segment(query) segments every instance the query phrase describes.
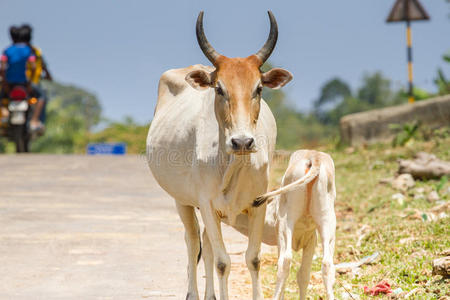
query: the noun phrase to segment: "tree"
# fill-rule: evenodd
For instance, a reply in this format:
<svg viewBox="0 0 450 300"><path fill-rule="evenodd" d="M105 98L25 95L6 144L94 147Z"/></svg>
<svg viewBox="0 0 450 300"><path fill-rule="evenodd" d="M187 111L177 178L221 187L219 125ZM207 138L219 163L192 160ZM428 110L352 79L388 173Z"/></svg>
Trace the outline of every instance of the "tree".
<svg viewBox="0 0 450 300"><path fill-rule="evenodd" d="M330 136L333 129L327 128L321 124L320 124L315 115L305 115L297 111L293 104L289 102L285 94L282 90L276 90L264 88L263 93L263 97L267 102L277 122L277 147L285 149L295 149L301 146L304 147L311 144L316 144L318 140L326 136ZM269 62L262 67L263 72L271 69L272 67Z"/></svg>
<svg viewBox="0 0 450 300"><path fill-rule="evenodd" d="M362 85L357 90L357 92L354 96L348 84L340 78L333 78L325 83L322 87L318 98L315 102L315 113L318 117L320 121L327 125L334 126L338 126L340 120L344 115L397 104L404 103L407 96L405 92L401 90L396 91L392 89L390 80L386 78L379 72L369 74L365 74L362 81ZM419 97L425 97L425 92L421 90L417 89Z"/></svg>
<svg viewBox="0 0 450 300"><path fill-rule="evenodd" d="M372 74L368 74L364 75L363 80L363 84L359 89L357 94L357 98L362 101L368 103L372 107L380 107L391 104L394 97L394 93L391 88L391 81L383 76L380 72L376 72Z"/></svg>
<svg viewBox="0 0 450 300"><path fill-rule="evenodd" d="M339 78L336 77L326 82L321 88L321 92L319 97L314 103L315 108L319 109L325 105L330 104L336 105L342 101L346 98L352 96L351 90L348 84Z"/></svg>
<svg viewBox="0 0 450 300"><path fill-rule="evenodd" d="M440 68L439 67L437 77L434 81L436 85L438 88L438 94L441 95L450 94L450 80L447 79L442 69ZM443 60L448 63L450 63L450 52L447 53L443 55Z"/></svg>
<svg viewBox="0 0 450 300"><path fill-rule="evenodd" d="M101 111L101 107L95 95L80 88L74 86L57 83L46 83L46 89L48 90L50 100L47 107L47 120L46 124L47 130L45 134L32 143L32 152L62 153L73 153L79 145L86 139L86 135L89 130L100 121Z"/></svg>
<svg viewBox="0 0 450 300"><path fill-rule="evenodd" d="M321 88L320 96L314 103L315 113L320 120L325 123L336 123L330 120L330 116L327 112L334 107L338 106L348 98L352 97L352 93L350 88L348 84L341 79L337 77L335 77L325 83Z"/></svg>
<svg viewBox="0 0 450 300"><path fill-rule="evenodd" d="M46 82L45 87L51 99L55 99L62 98L61 109L64 109L68 107L72 107L76 109L76 113L82 114L86 124L87 130L91 130L94 126L98 124L100 120L102 108L97 98L94 94L79 87L71 85L64 85L59 83L53 82Z"/></svg>
<svg viewBox="0 0 450 300"><path fill-rule="evenodd" d="M146 150L146 139L149 126L148 124L142 125L135 122L131 116L125 117L123 122L110 122L106 128L96 133L88 133L83 141L80 142L77 146L77 152L83 152L87 143L94 142L125 142L127 145L127 153L143 154Z"/></svg>

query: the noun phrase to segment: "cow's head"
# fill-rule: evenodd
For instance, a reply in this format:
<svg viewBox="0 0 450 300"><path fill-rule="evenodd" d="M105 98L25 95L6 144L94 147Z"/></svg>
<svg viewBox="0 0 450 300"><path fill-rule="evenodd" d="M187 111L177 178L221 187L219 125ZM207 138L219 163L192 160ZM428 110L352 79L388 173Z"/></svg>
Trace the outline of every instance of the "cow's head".
<svg viewBox="0 0 450 300"><path fill-rule="evenodd" d="M260 72L260 68L271 54L276 44L278 33L277 23L273 15L269 10L270 25L270 33L268 39L262 48L255 54L245 58L229 58L218 53L207 40L203 28L203 11L199 14L196 27L197 40L204 54L212 63L216 69L210 73L203 70L192 71L186 77L186 81L193 87L201 91L210 88L215 89L215 113L220 128L224 133L227 152L237 154L248 154L256 151L255 133L259 115L261 95L263 86L275 89L282 87L292 79L292 74L287 70L275 68L265 73Z"/></svg>

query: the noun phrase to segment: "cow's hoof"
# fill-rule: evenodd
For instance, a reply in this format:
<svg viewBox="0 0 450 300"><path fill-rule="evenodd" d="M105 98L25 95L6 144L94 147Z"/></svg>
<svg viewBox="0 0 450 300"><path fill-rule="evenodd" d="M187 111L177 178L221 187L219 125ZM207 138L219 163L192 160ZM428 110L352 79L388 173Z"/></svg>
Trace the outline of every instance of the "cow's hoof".
<svg viewBox="0 0 450 300"><path fill-rule="evenodd" d="M197 300L199 299L197 295L196 297L196 295L191 293L187 293L186 298L186 300Z"/></svg>

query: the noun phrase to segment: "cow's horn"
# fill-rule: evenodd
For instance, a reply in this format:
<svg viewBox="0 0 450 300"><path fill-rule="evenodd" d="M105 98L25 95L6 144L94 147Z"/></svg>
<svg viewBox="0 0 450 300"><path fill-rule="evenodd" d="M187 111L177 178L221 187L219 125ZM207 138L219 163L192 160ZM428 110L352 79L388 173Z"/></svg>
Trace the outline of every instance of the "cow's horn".
<svg viewBox="0 0 450 300"><path fill-rule="evenodd" d="M278 28L276 20L272 12L268 10L268 13L270 21L270 31L269 36L266 42L262 48L256 53L256 55L260 60L262 65L268 58L269 58L271 54L275 47L277 41L278 35Z"/></svg>
<svg viewBox="0 0 450 300"><path fill-rule="evenodd" d="M204 12L200 10L200 12L197 19L196 28L196 32L198 43L200 47L204 54L213 65L214 65L217 59L220 55L212 46L208 41L205 35L203 27L203 16Z"/></svg>

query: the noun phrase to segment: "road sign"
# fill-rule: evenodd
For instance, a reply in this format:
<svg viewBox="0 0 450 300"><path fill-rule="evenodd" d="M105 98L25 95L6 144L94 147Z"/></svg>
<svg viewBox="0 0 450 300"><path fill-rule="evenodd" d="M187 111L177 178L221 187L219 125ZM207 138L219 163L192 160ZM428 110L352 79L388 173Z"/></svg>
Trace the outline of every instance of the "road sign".
<svg viewBox="0 0 450 300"><path fill-rule="evenodd" d="M419 2L419 0L396 0L396 1L386 21L387 23L396 22L406 22L407 28L407 48L408 70L408 92L409 96L408 103L414 103L413 86L413 74L412 51L412 41L411 28L410 21L426 20L430 19L427 13Z"/></svg>
<svg viewBox="0 0 450 300"><path fill-rule="evenodd" d="M126 153L126 143L91 143L87 145L86 149L86 153L89 155L125 155Z"/></svg>
<svg viewBox="0 0 450 300"><path fill-rule="evenodd" d="M429 20L429 16L422 6L418 0L397 0L394 5L386 21L389 22L415 21L422 20Z"/></svg>

